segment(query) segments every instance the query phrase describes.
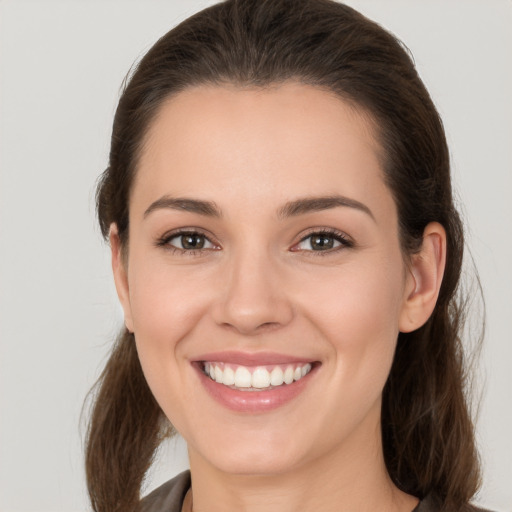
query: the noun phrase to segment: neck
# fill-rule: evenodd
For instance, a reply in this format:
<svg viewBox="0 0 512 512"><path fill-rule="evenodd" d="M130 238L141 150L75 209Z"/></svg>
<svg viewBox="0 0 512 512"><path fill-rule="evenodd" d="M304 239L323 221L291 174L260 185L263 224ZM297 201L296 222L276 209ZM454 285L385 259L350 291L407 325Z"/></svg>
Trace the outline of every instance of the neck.
<svg viewBox="0 0 512 512"><path fill-rule="evenodd" d="M384 512L410 512L419 503L417 499L400 491L391 481L384 463L379 421L357 430L356 439L348 439L335 449L299 464L287 471L262 475L229 473L218 469L189 447L189 452L192 481L193 512L222 512L234 510L242 512L316 512L371 511L378 510Z"/></svg>

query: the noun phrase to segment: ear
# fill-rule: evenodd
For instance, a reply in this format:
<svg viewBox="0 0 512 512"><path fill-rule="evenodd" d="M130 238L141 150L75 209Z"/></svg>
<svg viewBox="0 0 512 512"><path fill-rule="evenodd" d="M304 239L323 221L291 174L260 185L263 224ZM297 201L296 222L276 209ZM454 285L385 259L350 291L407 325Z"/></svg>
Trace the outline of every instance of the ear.
<svg viewBox="0 0 512 512"><path fill-rule="evenodd" d="M111 256L112 266L115 284L119 300L123 309L126 328L131 332L134 333L128 282L126 263L123 254L123 249L118 232L117 224L113 223L110 225L109 238L111 250Z"/></svg>
<svg viewBox="0 0 512 512"><path fill-rule="evenodd" d="M410 332L419 328L426 323L434 310L440 290L446 262L446 232L442 225L436 222L432 222L427 225L424 231L422 245L419 253L412 255L405 286L404 301L399 322L399 331L404 332Z"/></svg>

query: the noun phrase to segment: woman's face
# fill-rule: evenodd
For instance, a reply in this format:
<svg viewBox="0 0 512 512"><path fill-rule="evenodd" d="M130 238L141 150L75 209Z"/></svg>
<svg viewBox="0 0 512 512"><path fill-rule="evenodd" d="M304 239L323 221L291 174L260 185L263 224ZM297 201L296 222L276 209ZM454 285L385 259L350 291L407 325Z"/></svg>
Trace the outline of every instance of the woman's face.
<svg viewBox="0 0 512 512"><path fill-rule="evenodd" d="M192 463L200 461L223 471L247 474L283 473L320 457L346 456L379 447L381 394L391 366L398 332L406 312L406 303L414 282L403 261L399 243L396 206L384 180L370 121L337 97L314 87L290 83L265 89L205 86L188 89L167 101L151 126L141 156L130 200L129 252L124 263L119 258L117 236L112 235L116 278L129 329L134 331L141 364L150 387L162 409L188 443Z"/></svg>

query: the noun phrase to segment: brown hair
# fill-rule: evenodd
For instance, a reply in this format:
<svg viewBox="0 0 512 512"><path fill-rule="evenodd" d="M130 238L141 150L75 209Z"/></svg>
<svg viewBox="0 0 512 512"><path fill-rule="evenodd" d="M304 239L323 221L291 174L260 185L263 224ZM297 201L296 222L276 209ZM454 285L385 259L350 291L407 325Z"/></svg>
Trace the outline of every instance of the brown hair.
<svg viewBox="0 0 512 512"><path fill-rule="evenodd" d="M447 232L447 264L436 309L427 323L417 331L399 334L395 358L384 390L382 410L382 431L385 460L390 476L399 488L420 498L429 495L445 510L462 510L479 487L479 467L465 389L463 354L460 338L464 311L456 297L463 255L463 229L452 198L448 148L441 120L405 48L395 37L348 6L328 0L228 0L197 13L163 36L145 55L125 85L114 119L109 165L100 180L97 191L97 211L102 233L107 238L111 223L116 223L123 246L128 245L129 197L141 144L152 120L165 99L192 85L229 83L241 86L263 86L289 79L325 88L368 112L378 128L384 174L397 205L403 254L409 255L420 248L424 227L433 220L442 224ZM162 414L145 381L137 356L133 336L123 331L99 380L87 439L86 466L89 493L95 512L130 511L136 509L142 482L166 429Z"/></svg>

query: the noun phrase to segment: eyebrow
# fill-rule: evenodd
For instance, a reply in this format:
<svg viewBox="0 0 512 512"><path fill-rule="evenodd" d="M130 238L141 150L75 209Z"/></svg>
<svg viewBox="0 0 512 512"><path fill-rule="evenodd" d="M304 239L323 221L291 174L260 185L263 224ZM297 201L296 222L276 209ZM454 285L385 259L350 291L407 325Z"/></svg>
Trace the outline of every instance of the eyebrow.
<svg viewBox="0 0 512 512"><path fill-rule="evenodd" d="M286 203L283 207L278 210L278 217L283 218L339 207L349 207L363 212L371 217L375 222L375 218L371 210L365 204L353 199L338 195L332 195L334 196L316 197L309 197L303 198Z"/></svg>
<svg viewBox="0 0 512 512"><path fill-rule="evenodd" d="M154 202L144 211L144 219L151 213L160 209L170 209L190 212L211 217L221 217L222 215L220 210L214 202L187 198L175 198L168 196L164 196Z"/></svg>
<svg viewBox="0 0 512 512"><path fill-rule="evenodd" d="M375 217L369 208L359 201L339 195L331 195L333 196L313 197L307 197L288 202L278 210L277 215L281 219L318 211L340 207L349 207L363 212L368 215L375 221ZM151 213L160 209L170 209L189 212L211 217L220 218L223 214L215 202L188 198L175 198L166 195L155 201L144 211L144 219Z"/></svg>

